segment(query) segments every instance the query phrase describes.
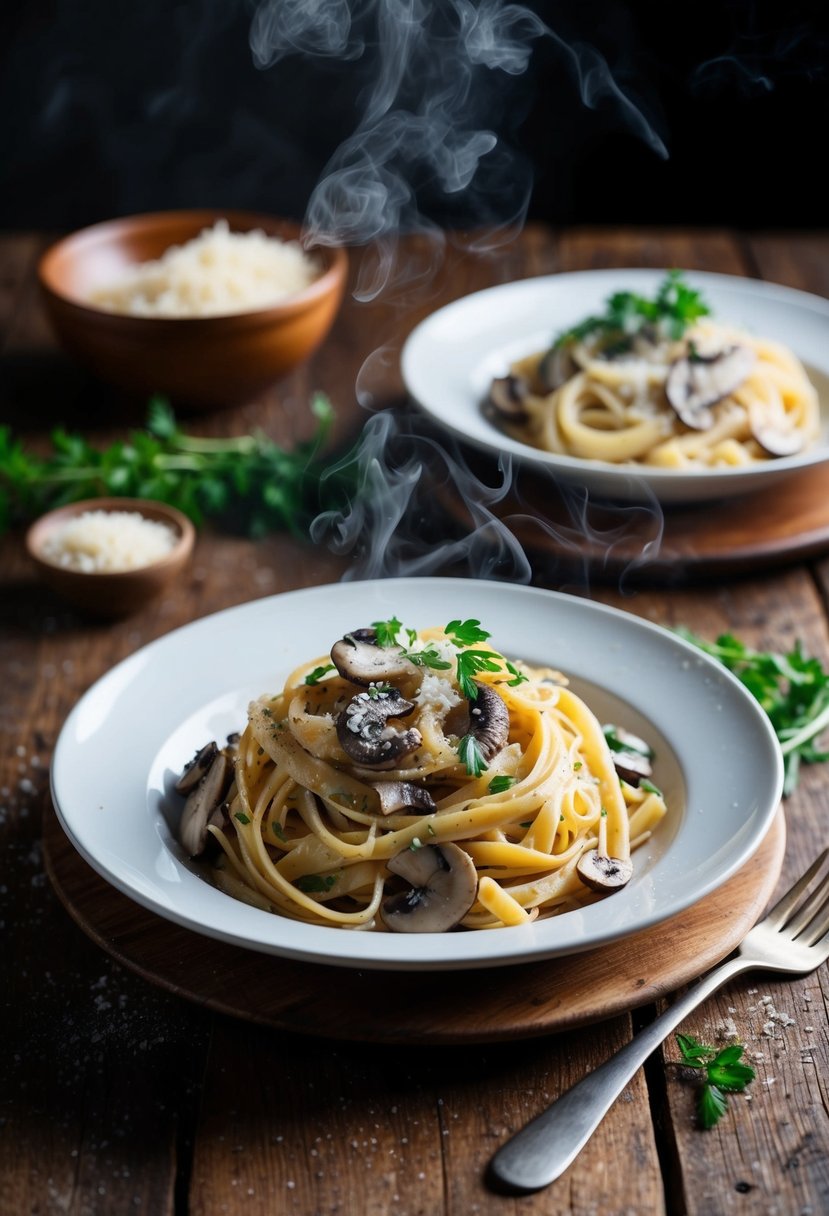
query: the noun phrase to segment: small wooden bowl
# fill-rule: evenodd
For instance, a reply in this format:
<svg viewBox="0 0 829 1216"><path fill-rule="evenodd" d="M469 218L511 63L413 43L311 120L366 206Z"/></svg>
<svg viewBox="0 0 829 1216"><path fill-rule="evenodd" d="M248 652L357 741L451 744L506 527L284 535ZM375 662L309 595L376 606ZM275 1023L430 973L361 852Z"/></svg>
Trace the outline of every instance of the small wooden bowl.
<svg viewBox="0 0 829 1216"><path fill-rule="evenodd" d="M347 274L347 256L343 249L321 247L310 251L322 266L322 274L304 290L268 309L199 318L136 317L104 311L88 301L94 290L109 286L134 265L160 257L170 246L184 244L223 217L237 233L260 229L268 235L295 242L300 236L299 224L248 212L192 210L138 215L97 224L62 239L44 254L37 269L46 310L60 342L95 374L135 395L166 394L178 409L229 406L249 401L308 357L327 336L341 302Z"/></svg>
<svg viewBox="0 0 829 1216"><path fill-rule="evenodd" d="M190 520L176 508L154 500L108 497L76 502L56 509L40 517L29 527L25 540L27 551L44 582L59 596L88 614L104 618L125 616L142 608L181 574L191 556L195 538L195 529ZM43 549L48 537L71 520L88 511L121 511L138 513L147 519L165 524L175 532L177 540L170 552L149 564L128 570L115 572L85 572L61 566L43 556Z"/></svg>

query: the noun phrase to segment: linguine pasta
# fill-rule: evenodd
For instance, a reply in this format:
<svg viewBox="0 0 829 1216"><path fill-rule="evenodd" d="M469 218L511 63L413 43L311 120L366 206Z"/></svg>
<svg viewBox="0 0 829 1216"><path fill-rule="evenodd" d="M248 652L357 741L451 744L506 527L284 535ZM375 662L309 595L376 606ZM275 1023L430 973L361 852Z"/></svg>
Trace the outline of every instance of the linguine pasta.
<svg viewBox="0 0 829 1216"><path fill-rule="evenodd" d="M228 894L307 923L362 930L433 931L458 925L470 930L518 925L580 905L595 895L579 872L584 857L622 868L667 812L662 793L635 771L619 777L618 759L594 713L557 672L511 662L479 641L489 636L473 620L415 634L392 621L346 635L332 650L333 663L318 657L291 673L282 690L254 701L235 751L232 776L220 819L206 829L220 847L216 880ZM643 763L647 744L633 740ZM395 674L369 678L384 666Z"/></svg>
<svg viewBox="0 0 829 1216"><path fill-rule="evenodd" d="M782 344L697 316L690 325L643 321L633 333L611 328L605 318L591 319L559 339L550 351L533 354L511 365L509 376L494 382L486 410L512 437L543 451L617 464L634 463L681 470L739 467L798 452L818 439L820 423L818 396L798 358ZM590 320L596 320L598 328L589 330Z"/></svg>

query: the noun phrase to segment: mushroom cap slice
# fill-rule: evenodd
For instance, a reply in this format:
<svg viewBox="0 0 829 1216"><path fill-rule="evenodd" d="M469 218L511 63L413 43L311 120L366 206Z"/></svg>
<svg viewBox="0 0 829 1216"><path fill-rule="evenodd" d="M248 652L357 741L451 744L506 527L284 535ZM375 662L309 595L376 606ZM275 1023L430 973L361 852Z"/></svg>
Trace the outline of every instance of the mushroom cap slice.
<svg viewBox="0 0 829 1216"><path fill-rule="evenodd" d="M507 743L510 723L508 707L502 697L490 685L475 681L478 692L477 698L469 703L469 729L477 741L485 761L490 762Z"/></svg>
<svg viewBox="0 0 829 1216"><path fill-rule="evenodd" d="M477 872L470 856L456 844L448 843L437 845L427 845L414 850L408 848L389 859L388 870L411 884L407 891L388 897L381 906L381 916L387 928L396 932L444 932L456 926L471 908L477 893Z"/></svg>
<svg viewBox="0 0 829 1216"><path fill-rule="evenodd" d="M379 782L373 786L379 797L381 814L388 815L407 810L431 812L436 809L436 805L429 791L422 787L409 782L395 781Z"/></svg>
<svg viewBox="0 0 829 1216"><path fill-rule="evenodd" d="M208 835L207 828L212 816L220 809L232 782L233 772L232 765L224 753L218 751L207 773L189 795L183 809L179 825L179 839L190 857L196 857L205 851Z"/></svg>
<svg viewBox="0 0 829 1216"><path fill-rule="evenodd" d="M714 423L711 407L734 391L749 375L756 361L756 353L747 346L734 345L712 355L694 354L678 359L672 364L666 381L665 390L668 401L682 422L691 429L706 430Z"/></svg>
<svg viewBox="0 0 829 1216"><path fill-rule="evenodd" d="M357 693L337 717L336 729L339 742L346 754L359 764L380 769L396 767L397 761L420 746L423 737L415 727L402 732L388 725L388 719L405 717L415 709L414 703L403 698L396 688Z"/></svg>
<svg viewBox="0 0 829 1216"><path fill-rule="evenodd" d="M641 780L650 778L653 774L653 769L649 758L642 753L630 750L632 751L620 751L611 753L617 775L631 785L638 786Z"/></svg>
<svg viewBox="0 0 829 1216"><path fill-rule="evenodd" d="M218 752L218 747L215 741L211 741L196 752L195 756L186 764L184 769L174 788L178 793L186 795L190 793L206 775Z"/></svg>
<svg viewBox="0 0 829 1216"><path fill-rule="evenodd" d="M592 890L604 894L612 893L622 888L629 882L633 872L632 862L628 859L621 859L601 854L595 849L583 853L577 864L577 873L582 882Z"/></svg>
<svg viewBox="0 0 829 1216"><path fill-rule="evenodd" d="M492 412L502 419L513 422L525 421L528 416L525 406L525 400L529 393L529 384L524 377L511 373L506 376L494 379L491 384L488 400L488 404Z"/></svg>
<svg viewBox="0 0 829 1216"><path fill-rule="evenodd" d="M545 389L549 392L554 392L577 373L579 368L572 356L572 349L569 343L553 346L543 357L538 366L538 376Z"/></svg>
<svg viewBox="0 0 829 1216"><path fill-rule="evenodd" d="M375 630L368 628L362 628L346 634L331 648L330 657L340 675L345 679L362 686L399 679L423 676L419 668L406 657L401 646L382 647L377 644Z"/></svg>
<svg viewBox="0 0 829 1216"><path fill-rule="evenodd" d="M782 429L777 427L772 423L751 423L751 430L754 438L767 454L773 457L781 457L793 455L801 451L805 443L805 436L803 432L795 429Z"/></svg>

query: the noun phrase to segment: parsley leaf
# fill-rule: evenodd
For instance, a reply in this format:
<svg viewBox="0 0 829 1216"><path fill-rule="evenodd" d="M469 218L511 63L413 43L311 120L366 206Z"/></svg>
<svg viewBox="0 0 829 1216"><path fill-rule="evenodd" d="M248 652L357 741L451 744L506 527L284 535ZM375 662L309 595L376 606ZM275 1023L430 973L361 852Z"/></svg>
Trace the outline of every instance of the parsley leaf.
<svg viewBox="0 0 829 1216"><path fill-rule="evenodd" d="M501 661L498 655L491 651L469 649L461 651L457 657L457 675L459 687L468 700L476 700L478 695L478 690L473 676L482 671L496 672L501 670Z"/></svg>
<svg viewBox="0 0 829 1216"><path fill-rule="evenodd" d="M699 1070L704 1073L697 1105L697 1115L700 1126L705 1129L712 1128L727 1111L727 1092L741 1092L755 1077L755 1069L741 1062L745 1048L740 1044L731 1044L720 1050L700 1042L691 1036L677 1034L676 1039L682 1058L681 1062L683 1066Z"/></svg>
<svg viewBox="0 0 829 1216"><path fill-rule="evenodd" d="M487 769L487 765L477 739L471 734L466 734L460 741L458 749L460 760L464 765L468 774L476 778L482 775Z"/></svg>
<svg viewBox="0 0 829 1216"><path fill-rule="evenodd" d="M452 664L444 660L433 646L430 646L421 651L406 651L404 656L417 666L422 666L439 670L450 669Z"/></svg>
<svg viewBox="0 0 829 1216"><path fill-rule="evenodd" d="M639 782L639 788L644 790L649 793L655 794L657 796L662 797L663 795L661 790L647 778L642 778Z"/></svg>
<svg viewBox="0 0 829 1216"><path fill-rule="evenodd" d="M463 648L485 641L492 635L480 627L481 623L476 619L469 619L465 621L453 620L446 625L444 632L458 647Z"/></svg>
<svg viewBox="0 0 829 1216"><path fill-rule="evenodd" d="M234 816L241 824L245 825L249 825L251 822L251 818L246 814L242 812L236 812Z"/></svg>
<svg viewBox="0 0 829 1216"><path fill-rule="evenodd" d="M666 275L652 300L629 291L613 293L605 302L605 311L601 314L589 316L556 338L553 349L595 336L599 338L604 353L608 355L624 354L631 349L635 338L641 335L679 339L690 326L701 317L708 315L711 311L698 292L689 286L682 271L672 270Z"/></svg>
<svg viewBox="0 0 829 1216"><path fill-rule="evenodd" d="M326 893L330 891L337 881L337 875L328 875L324 876L317 874L307 874L309 875L299 876L295 881L295 886L304 893Z"/></svg>
<svg viewBox="0 0 829 1216"><path fill-rule="evenodd" d="M399 633L403 628L402 624L395 616L389 620L372 622L372 627L375 631L377 644L381 647L391 647L397 645L397 637Z"/></svg>
<svg viewBox="0 0 829 1216"><path fill-rule="evenodd" d="M507 682L508 687L514 687L529 681L529 677L518 670L511 662L507 661L506 664L507 671L514 677Z"/></svg>
<svg viewBox="0 0 829 1216"><path fill-rule="evenodd" d="M816 659L805 655L799 642L786 654L756 651L731 634L721 634L712 644L685 628L676 628L678 635L721 663L743 683L766 712L779 740L785 761L784 796L791 794L798 782L800 764L829 760L829 752L817 750L813 741L829 724L829 674Z"/></svg>
<svg viewBox="0 0 829 1216"><path fill-rule="evenodd" d="M316 685L320 679L331 671L335 669L335 664L326 664L317 667L307 675L304 680L304 684L309 685Z"/></svg>
<svg viewBox="0 0 829 1216"><path fill-rule="evenodd" d="M498 775L489 782L488 789L491 794L497 794L505 792L513 786L516 782L516 777L507 775Z"/></svg>

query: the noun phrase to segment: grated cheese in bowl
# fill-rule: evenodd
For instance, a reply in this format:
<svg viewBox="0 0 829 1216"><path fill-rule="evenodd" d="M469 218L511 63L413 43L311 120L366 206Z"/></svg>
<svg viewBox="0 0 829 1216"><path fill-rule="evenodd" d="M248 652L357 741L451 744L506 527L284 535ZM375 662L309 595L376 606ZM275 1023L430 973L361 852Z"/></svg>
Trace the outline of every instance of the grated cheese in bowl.
<svg viewBox="0 0 829 1216"><path fill-rule="evenodd" d="M322 268L294 241L283 241L258 229L246 232L230 232L227 220L218 220L212 228L180 246L172 246L158 259L141 263L124 273L120 279L90 294L89 302L106 311L135 316L179 318L225 315L271 307L303 290L319 277Z"/></svg>
<svg viewBox="0 0 829 1216"><path fill-rule="evenodd" d="M41 546L40 557L56 566L85 573L111 573L132 570L147 566L168 555L176 545L178 538L176 532L166 524L149 519L137 512L90 510L72 518L49 534Z"/></svg>

